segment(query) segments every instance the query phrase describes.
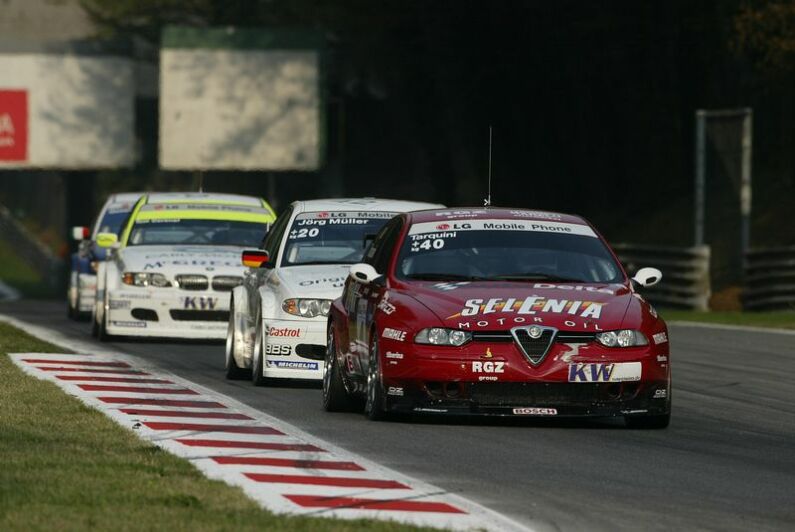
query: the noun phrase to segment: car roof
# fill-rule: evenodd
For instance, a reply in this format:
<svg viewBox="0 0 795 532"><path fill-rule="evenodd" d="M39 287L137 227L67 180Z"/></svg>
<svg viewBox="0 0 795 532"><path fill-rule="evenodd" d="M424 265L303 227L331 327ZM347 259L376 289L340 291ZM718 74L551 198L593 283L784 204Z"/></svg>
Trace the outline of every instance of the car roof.
<svg viewBox="0 0 795 532"><path fill-rule="evenodd" d="M577 224L590 225L585 219L576 215L547 211L519 208L483 207L457 207L455 208L435 209L423 210L411 213L409 217L410 223L417 223L447 220L496 219L534 220L538 221L572 223Z"/></svg>
<svg viewBox="0 0 795 532"><path fill-rule="evenodd" d="M234 194L195 192L172 192L170 193L151 193L147 195L146 204L176 204L180 203L203 204L218 204L263 207L263 200L257 197Z"/></svg>
<svg viewBox="0 0 795 532"><path fill-rule="evenodd" d="M108 196L105 204L130 203L135 204L144 193L142 192L124 192L122 193L114 193Z"/></svg>
<svg viewBox="0 0 795 532"><path fill-rule="evenodd" d="M399 212L406 212L424 209L444 208L444 205L425 202L420 202L366 197L364 198L334 198L297 201L292 204L296 213L304 212L323 211L376 211Z"/></svg>

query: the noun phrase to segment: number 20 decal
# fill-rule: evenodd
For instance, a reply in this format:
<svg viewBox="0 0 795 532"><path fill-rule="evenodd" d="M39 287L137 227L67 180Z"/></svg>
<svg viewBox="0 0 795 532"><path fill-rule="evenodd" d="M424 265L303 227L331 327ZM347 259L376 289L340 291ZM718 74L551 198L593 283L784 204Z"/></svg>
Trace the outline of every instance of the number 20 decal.
<svg viewBox="0 0 795 532"><path fill-rule="evenodd" d="M314 228L302 228L297 230L293 230L290 235L291 238L297 239L311 237L309 238L318 236L319 232L318 228L312 227Z"/></svg>

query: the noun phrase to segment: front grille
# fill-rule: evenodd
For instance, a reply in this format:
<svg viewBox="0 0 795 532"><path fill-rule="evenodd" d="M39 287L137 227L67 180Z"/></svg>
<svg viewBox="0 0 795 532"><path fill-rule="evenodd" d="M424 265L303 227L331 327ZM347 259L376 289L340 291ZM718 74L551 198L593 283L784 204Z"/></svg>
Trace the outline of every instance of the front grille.
<svg viewBox="0 0 795 532"><path fill-rule="evenodd" d="M595 340L595 333L587 332L580 332L558 331L554 341L557 343L587 343Z"/></svg>
<svg viewBox="0 0 795 532"><path fill-rule="evenodd" d="M301 357L314 360L325 360L326 346L317 344L298 344L296 347L296 354Z"/></svg>
<svg viewBox="0 0 795 532"><path fill-rule="evenodd" d="M473 341L480 342L512 342L514 341L513 337L509 331L478 331L472 333Z"/></svg>
<svg viewBox="0 0 795 532"><path fill-rule="evenodd" d="M135 318L139 320L150 321L158 321L158 316L156 311L149 309L139 308L135 308L131 310L131 315Z"/></svg>
<svg viewBox="0 0 795 532"><path fill-rule="evenodd" d="M175 280L180 289L184 290L199 291L203 291L208 289L209 283L208 279L205 275L187 274L180 275L176 275Z"/></svg>
<svg viewBox="0 0 795 532"><path fill-rule="evenodd" d="M544 359L551 345L553 339L557 330L550 328L544 328L533 326L541 330L541 335L537 338L531 338L529 331L532 327L518 327L511 330L518 346L532 364L537 365Z"/></svg>
<svg viewBox="0 0 795 532"><path fill-rule="evenodd" d="M473 341L480 342L490 342L494 343L503 342L513 342L514 339L510 331L476 331L472 333ZM581 332L559 331L554 340L555 343L587 343L595 340L595 333L587 332Z"/></svg>
<svg viewBox="0 0 795 532"><path fill-rule="evenodd" d="M195 321L218 322L228 322L229 318L229 311L213 310L170 310L170 315L173 320L178 321Z"/></svg>
<svg viewBox="0 0 795 532"><path fill-rule="evenodd" d="M223 292L227 292L232 291L236 287L242 284L243 280L242 277L236 276L215 276L212 281L212 286L213 290Z"/></svg>
<svg viewBox="0 0 795 532"><path fill-rule="evenodd" d="M566 405L570 406L587 405L603 402L620 401L622 396L613 393L606 385L599 383L540 383L485 382L481 383L473 383L470 388L471 400L481 406L549 406Z"/></svg>

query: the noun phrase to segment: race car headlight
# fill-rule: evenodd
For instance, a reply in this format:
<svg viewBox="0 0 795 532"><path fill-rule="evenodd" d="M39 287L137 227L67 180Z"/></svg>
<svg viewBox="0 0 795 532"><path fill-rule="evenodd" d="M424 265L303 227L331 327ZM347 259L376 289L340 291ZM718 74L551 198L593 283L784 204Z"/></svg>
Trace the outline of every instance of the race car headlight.
<svg viewBox="0 0 795 532"><path fill-rule="evenodd" d="M284 311L290 314L308 318L312 318L318 316L327 316L330 310L331 304L331 300L323 299L309 299L297 298L295 299L287 299L283 301L282 308Z"/></svg>
<svg viewBox="0 0 795 532"><path fill-rule="evenodd" d="M163 274L157 273L125 272L122 276L122 282L128 285L142 287L152 286L155 287L169 287L172 285Z"/></svg>
<svg viewBox="0 0 795 532"><path fill-rule="evenodd" d="M648 345L648 341L641 331L631 330L619 330L597 333L596 336L596 340L601 344L607 347L626 347L643 346Z"/></svg>
<svg viewBox="0 0 795 532"><path fill-rule="evenodd" d="M460 346L470 341L472 337L470 332L452 329L440 328L428 328L420 331L415 337L415 342L421 344L444 345Z"/></svg>

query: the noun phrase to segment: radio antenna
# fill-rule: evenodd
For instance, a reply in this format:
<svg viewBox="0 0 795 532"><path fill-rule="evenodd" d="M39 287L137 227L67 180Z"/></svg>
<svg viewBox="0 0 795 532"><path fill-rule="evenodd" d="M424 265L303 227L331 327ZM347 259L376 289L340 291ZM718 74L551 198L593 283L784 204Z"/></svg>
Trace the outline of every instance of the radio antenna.
<svg viewBox="0 0 795 532"><path fill-rule="evenodd" d="M493 128L490 124L489 129L489 141L488 164L488 187L487 196L484 200L484 206L491 206L491 190L492 168L492 138Z"/></svg>

